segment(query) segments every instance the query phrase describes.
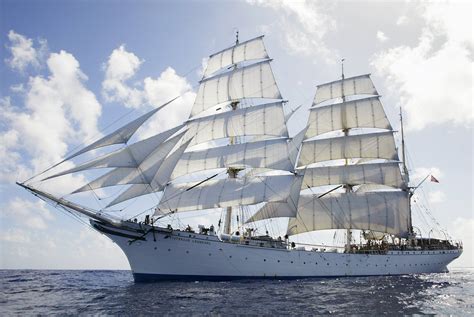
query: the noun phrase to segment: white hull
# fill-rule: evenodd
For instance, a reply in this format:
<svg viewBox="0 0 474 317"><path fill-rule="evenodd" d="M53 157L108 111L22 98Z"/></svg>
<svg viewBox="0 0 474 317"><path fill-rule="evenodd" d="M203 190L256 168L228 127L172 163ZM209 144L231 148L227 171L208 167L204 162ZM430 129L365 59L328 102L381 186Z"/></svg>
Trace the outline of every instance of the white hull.
<svg viewBox="0 0 474 317"><path fill-rule="evenodd" d="M218 280L252 278L275 278L282 279L287 278L396 275L446 272L448 264L461 255L462 250L458 249L451 250L389 251L385 254L368 254L325 252L293 250L244 245L220 241L216 236L203 235L181 231L174 231L167 233L162 231L148 232L143 238L146 240L136 240L131 243L130 237L118 236L110 232L103 232L112 239L126 254L136 281L185 279L204 280L213 279ZM113 231L127 232L114 228Z"/></svg>

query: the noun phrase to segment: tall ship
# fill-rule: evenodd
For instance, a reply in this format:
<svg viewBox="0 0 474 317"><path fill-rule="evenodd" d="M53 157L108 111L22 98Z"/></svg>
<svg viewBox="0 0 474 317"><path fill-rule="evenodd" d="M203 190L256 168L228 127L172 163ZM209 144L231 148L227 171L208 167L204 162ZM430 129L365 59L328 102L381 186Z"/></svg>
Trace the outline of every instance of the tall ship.
<svg viewBox="0 0 474 317"><path fill-rule="evenodd" d="M196 95L188 120L177 126L142 140L133 137L138 129L152 116L165 116L176 98L144 114L67 157L61 162L27 181L18 184L36 196L76 216L87 217L91 227L108 237L121 248L128 259L135 281L180 280L220 280L258 278L292 278L392 275L445 272L448 264L462 254L462 244L448 239L420 237L412 224L411 199L418 186L410 186L406 158L402 124L400 149L396 144L393 129L369 74L352 77L342 77L334 81L318 85L307 121L298 123L299 132L290 137L286 123L294 112L282 97L271 68L271 61L261 36L240 43L237 35L236 44L210 56ZM72 193L92 192L115 186L121 190L108 201L106 207L98 210L43 190L41 185L50 179L90 170L105 171L104 173ZM132 217L115 217L111 210L145 195L155 195L160 201L145 210L137 210ZM171 225L170 219L201 211L204 218L213 213L222 215L216 223L196 227ZM310 243L299 238L324 230L342 234L344 242L336 247L320 242ZM268 227L277 224L281 227L279 237L269 233ZM73 159L75 167L58 171L60 165ZM99 155L94 154L114 146L115 150Z"/></svg>

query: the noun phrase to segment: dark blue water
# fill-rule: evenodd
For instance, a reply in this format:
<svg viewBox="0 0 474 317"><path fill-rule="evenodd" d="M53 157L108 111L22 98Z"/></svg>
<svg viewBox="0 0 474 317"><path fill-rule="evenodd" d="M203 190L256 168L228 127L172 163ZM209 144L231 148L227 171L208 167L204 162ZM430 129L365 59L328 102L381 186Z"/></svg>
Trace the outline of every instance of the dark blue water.
<svg viewBox="0 0 474 317"><path fill-rule="evenodd" d="M444 314L465 315L474 313L474 269L459 269L445 274L431 274L412 276L293 280L289 281L266 280L258 281L208 282L174 282L142 284L135 284L129 271L64 271L8 270L0 271L0 315L63 314L102 315L197 314L270 315L337 314Z"/></svg>

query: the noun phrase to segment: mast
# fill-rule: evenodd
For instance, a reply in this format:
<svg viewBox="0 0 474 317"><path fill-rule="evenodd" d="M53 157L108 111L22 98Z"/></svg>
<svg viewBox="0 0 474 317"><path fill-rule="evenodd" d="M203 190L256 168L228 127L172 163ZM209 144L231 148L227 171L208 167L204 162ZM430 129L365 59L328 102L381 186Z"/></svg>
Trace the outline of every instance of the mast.
<svg viewBox="0 0 474 317"><path fill-rule="evenodd" d="M401 133L402 141L401 139L402 150L403 170L405 178L405 180L408 186L409 179L409 176L407 167L406 162L406 153L405 149L404 132L403 117L402 112L402 108L400 105L400 119L401 129Z"/></svg>
<svg viewBox="0 0 474 317"><path fill-rule="evenodd" d="M412 236L413 234L412 219L411 202L411 198L413 194L413 191L409 188L408 183L409 185L409 175L407 166L406 161L406 152L405 148L404 131L402 108L400 104L400 117L401 133L402 141L401 139L402 151L403 169L404 179L407 189L409 197L408 198L408 210L409 214L408 219L408 225L409 235Z"/></svg>
<svg viewBox="0 0 474 317"><path fill-rule="evenodd" d="M232 217L233 209L230 205L230 207L227 207L226 212L224 224L224 233L227 234L231 234L232 230ZM238 172L241 170L235 168L229 167L227 170L228 178L237 178ZM238 109L239 101L232 101L230 105L231 105L232 111L234 111ZM229 140L229 144L232 145L236 144L236 140L235 137L231 136ZM235 46L239 44L239 32L237 29L236 34ZM236 69L238 64L234 64L234 49L232 52L232 62L234 69Z"/></svg>
<svg viewBox="0 0 474 317"><path fill-rule="evenodd" d="M347 120L346 106L343 106L341 113L341 121L343 125L343 130L344 136L348 136L349 134L349 129L346 124ZM346 101L346 98L344 90L344 81L345 77L344 72L344 57L341 61L341 80L342 78L341 87L341 91L343 105ZM345 250L346 252L350 252L350 248L352 237L352 232L350 228L346 230L346 241ZM352 190L349 184L345 184L344 186L346 193L348 193ZM345 160L345 164L343 165L347 166L348 164L348 160L346 156ZM348 223L352 224L352 220L351 218ZM352 214L349 214L350 219Z"/></svg>

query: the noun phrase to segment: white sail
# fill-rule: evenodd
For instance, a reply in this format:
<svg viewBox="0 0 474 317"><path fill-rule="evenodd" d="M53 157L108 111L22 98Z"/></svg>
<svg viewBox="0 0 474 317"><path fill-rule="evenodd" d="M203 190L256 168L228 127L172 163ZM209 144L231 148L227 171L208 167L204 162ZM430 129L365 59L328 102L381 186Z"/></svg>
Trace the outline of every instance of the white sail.
<svg viewBox="0 0 474 317"><path fill-rule="evenodd" d="M122 202L133 198L163 190L166 185L170 180L171 174L179 159L189 144L189 140L188 142L181 145L178 149L168 156L158 168L154 176L150 179L146 179L146 181L141 183L135 183L122 193L106 206L106 208L117 204Z"/></svg>
<svg viewBox="0 0 474 317"><path fill-rule="evenodd" d="M317 88L314 100L315 105L328 100L336 98L340 98L344 95L345 96L369 94L372 95L378 95L378 94L370 78L370 74L363 75L347 78L323 84L317 86Z"/></svg>
<svg viewBox="0 0 474 317"><path fill-rule="evenodd" d="M371 133L315 140L303 142L299 158L298 166L308 165L314 163L331 160L351 158L376 158L392 160L398 160L398 155L392 131L388 132L376 133Z"/></svg>
<svg viewBox="0 0 474 317"><path fill-rule="evenodd" d="M238 63L247 61L251 60L264 59L269 58L265 48L263 41L263 36L261 36L256 38L240 43L229 48L223 50L210 56L207 63L207 67L204 73L204 77L208 77L221 70L228 67Z"/></svg>
<svg viewBox="0 0 474 317"><path fill-rule="evenodd" d="M157 112L161 109L175 100L180 97L176 97L167 102L160 106L148 112L113 132L103 137L97 141L85 147L79 151L65 158L63 161L69 160L79 155L95 149L115 144L125 144L145 121L146 121Z"/></svg>
<svg viewBox="0 0 474 317"><path fill-rule="evenodd" d="M191 116L195 116L200 113L212 107L225 102L237 100L244 98L258 98L281 99L281 95L272 72L269 60L248 66L243 67L221 75L202 81L199 87L195 101L192 109Z"/></svg>
<svg viewBox="0 0 474 317"><path fill-rule="evenodd" d="M310 138L327 132L351 128L367 128L392 129L378 96L361 99L313 108L310 111L306 138Z"/></svg>
<svg viewBox="0 0 474 317"><path fill-rule="evenodd" d="M162 144L158 147L142 161L134 161L136 162L134 167L122 167L116 168L91 182L72 192L75 193L111 186L129 184L146 184L152 182L166 157L176 145L182 136L178 135ZM179 158L177 158L175 164L176 163Z"/></svg>
<svg viewBox="0 0 474 317"><path fill-rule="evenodd" d="M159 205L159 209L179 212L197 210L229 207L243 205L251 205L263 202L278 202L297 201L299 192L298 186L301 186L302 177L290 175L279 175L277 176L260 176L249 178L230 178L207 181L197 186L196 185L200 183L170 184L166 189Z"/></svg>
<svg viewBox="0 0 474 317"><path fill-rule="evenodd" d="M292 206L287 203L283 202L270 202L261 207L255 214L246 221L246 223L249 223L267 219L283 217L296 217L297 212Z"/></svg>
<svg viewBox="0 0 474 317"><path fill-rule="evenodd" d="M381 191L361 194L355 193L343 193L329 194L321 198L317 198L313 196L302 195L299 201L297 217L289 220L288 229L288 235L293 235L312 231L330 229L351 229L370 230L392 234L403 237L407 237L409 221L409 200L407 192L399 191Z"/></svg>
<svg viewBox="0 0 474 317"><path fill-rule="evenodd" d="M123 192L116 197L113 201L108 204L105 208L109 208L110 207L118 204L125 201L141 196L154 193L156 192L151 186L150 184L133 184Z"/></svg>
<svg viewBox="0 0 474 317"><path fill-rule="evenodd" d="M187 140L192 137L191 145L193 145L209 141L234 136L258 136L287 137L288 134L284 119L284 115L282 102L270 103L239 109L188 121L188 130L183 140Z"/></svg>
<svg viewBox="0 0 474 317"><path fill-rule="evenodd" d="M173 172L172 179L188 174L199 171L221 168L246 168L248 167L290 171L294 171L294 164L297 154L297 149L290 150L291 141L286 138L284 139L277 139L222 146L199 151L189 152L184 153Z"/></svg>
<svg viewBox="0 0 474 317"><path fill-rule="evenodd" d="M328 166L308 168L304 169L304 175L303 186L315 187L319 186L345 184L353 185L370 184L379 184L398 188L402 188L404 183L403 182L398 162L384 162L382 163L377 163L354 165Z"/></svg>
<svg viewBox="0 0 474 317"><path fill-rule="evenodd" d="M136 167L142 162L167 139L183 127L183 125L181 125L141 141L129 145L121 149L84 163L68 170L52 175L44 180L76 172L92 169L118 167ZM183 132L172 139L175 145L179 141L180 137L185 133Z"/></svg>

